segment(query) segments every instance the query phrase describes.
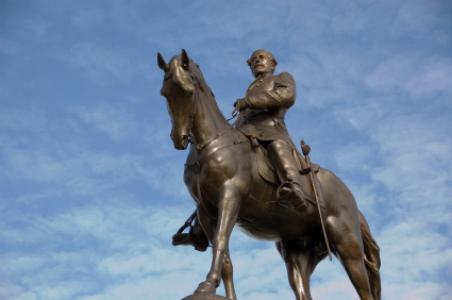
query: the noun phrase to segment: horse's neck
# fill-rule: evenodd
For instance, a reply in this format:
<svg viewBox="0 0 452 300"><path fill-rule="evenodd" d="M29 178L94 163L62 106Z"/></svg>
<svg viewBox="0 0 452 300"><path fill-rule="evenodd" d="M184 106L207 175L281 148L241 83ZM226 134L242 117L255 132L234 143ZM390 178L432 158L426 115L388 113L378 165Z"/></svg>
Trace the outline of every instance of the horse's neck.
<svg viewBox="0 0 452 300"><path fill-rule="evenodd" d="M228 123L219 109L215 100L209 91L199 91L199 96L196 102L196 110L193 122L192 132L195 144L204 145L217 137L232 127L229 123Z"/></svg>

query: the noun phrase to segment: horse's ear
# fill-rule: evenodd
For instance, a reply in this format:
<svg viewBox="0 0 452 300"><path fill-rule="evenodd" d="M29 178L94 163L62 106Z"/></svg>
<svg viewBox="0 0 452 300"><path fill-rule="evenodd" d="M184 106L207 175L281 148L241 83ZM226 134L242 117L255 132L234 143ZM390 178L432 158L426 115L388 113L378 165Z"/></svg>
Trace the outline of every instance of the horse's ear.
<svg viewBox="0 0 452 300"><path fill-rule="evenodd" d="M186 49L182 49L181 54L181 62L182 66L184 69L188 69L189 65L189 57L186 51L184 50Z"/></svg>
<svg viewBox="0 0 452 300"><path fill-rule="evenodd" d="M157 57L157 61L159 68L166 72L168 70L168 66L163 57L160 53L161 52L158 52Z"/></svg>

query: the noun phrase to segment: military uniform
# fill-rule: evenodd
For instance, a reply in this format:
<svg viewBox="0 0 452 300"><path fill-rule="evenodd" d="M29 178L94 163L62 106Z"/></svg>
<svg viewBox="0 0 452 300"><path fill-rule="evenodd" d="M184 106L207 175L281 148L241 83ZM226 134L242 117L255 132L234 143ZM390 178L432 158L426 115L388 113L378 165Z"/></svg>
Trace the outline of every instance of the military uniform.
<svg viewBox="0 0 452 300"><path fill-rule="evenodd" d="M287 109L295 103L295 83L292 76L285 72L278 75L270 75L266 77L257 79L248 87L245 98L248 107L241 111L235 124L235 126L249 136L253 136L262 141L272 141L281 139L290 142L290 138L288 134L284 120Z"/></svg>
<svg viewBox="0 0 452 300"><path fill-rule="evenodd" d="M284 72L277 75L269 74L263 77L258 77L249 87L243 100L245 104L245 108L241 110L237 120L235 126L247 135L258 140L267 150L269 158L276 169L281 183L279 190L279 194L280 198L289 198L297 200L293 203L298 207L304 206L304 194L301 188L299 168L299 163L294 154L294 146L289 136L284 120L287 109L293 105L295 101L296 91L294 79L289 73Z"/></svg>

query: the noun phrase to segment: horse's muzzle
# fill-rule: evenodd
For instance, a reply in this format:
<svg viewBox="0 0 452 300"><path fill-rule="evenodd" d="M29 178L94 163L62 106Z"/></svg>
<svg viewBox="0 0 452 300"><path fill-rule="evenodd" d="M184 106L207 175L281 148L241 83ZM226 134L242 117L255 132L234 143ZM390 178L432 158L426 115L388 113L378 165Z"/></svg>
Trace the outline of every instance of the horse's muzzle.
<svg viewBox="0 0 452 300"><path fill-rule="evenodd" d="M179 150L185 150L188 146L189 141L188 136L189 135L185 135L175 136L171 135L174 145L175 148Z"/></svg>

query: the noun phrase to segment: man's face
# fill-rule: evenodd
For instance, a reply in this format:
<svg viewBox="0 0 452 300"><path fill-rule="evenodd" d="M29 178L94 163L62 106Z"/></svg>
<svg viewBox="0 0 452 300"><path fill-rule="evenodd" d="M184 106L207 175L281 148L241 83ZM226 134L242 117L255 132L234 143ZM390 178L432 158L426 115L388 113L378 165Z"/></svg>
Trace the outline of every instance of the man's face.
<svg viewBox="0 0 452 300"><path fill-rule="evenodd" d="M249 62L250 62L250 67L254 76L256 77L263 74L269 73L273 73L275 66L270 54L264 51L259 51L255 53L254 53Z"/></svg>

